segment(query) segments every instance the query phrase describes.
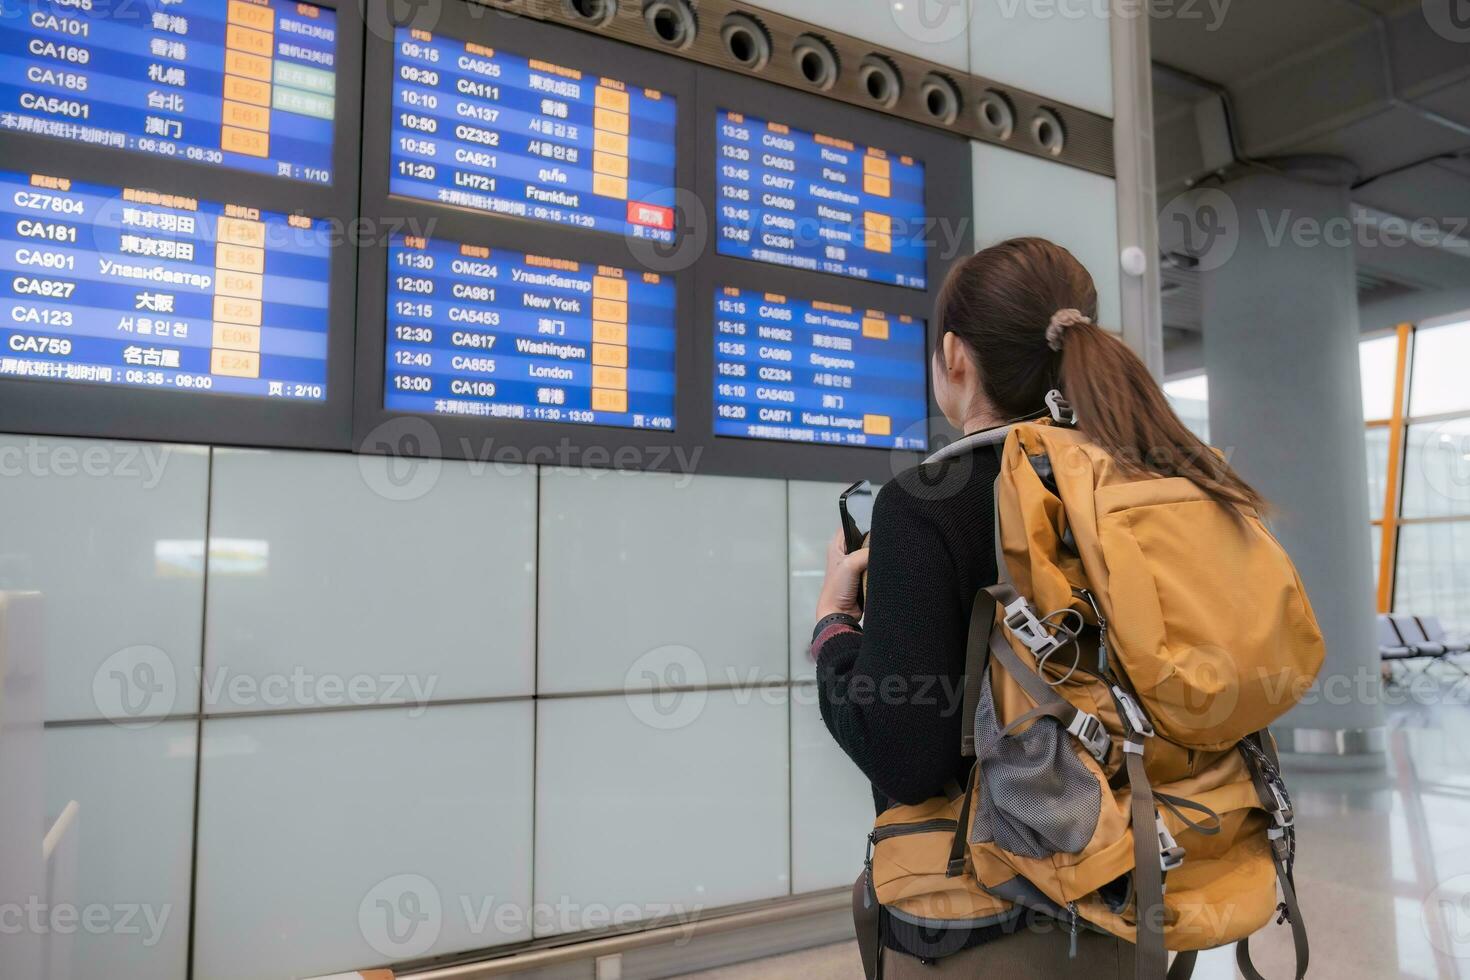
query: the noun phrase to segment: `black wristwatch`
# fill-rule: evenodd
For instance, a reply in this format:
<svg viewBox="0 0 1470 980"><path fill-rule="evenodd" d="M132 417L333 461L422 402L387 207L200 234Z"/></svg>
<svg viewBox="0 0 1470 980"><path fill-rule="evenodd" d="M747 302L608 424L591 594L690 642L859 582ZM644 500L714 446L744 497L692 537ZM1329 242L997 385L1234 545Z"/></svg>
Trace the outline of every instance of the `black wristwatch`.
<svg viewBox="0 0 1470 980"><path fill-rule="evenodd" d="M813 644L824 630L835 624L847 625L855 629L861 629L861 624L858 618L846 613L839 612L826 615L816 623L812 635Z"/></svg>

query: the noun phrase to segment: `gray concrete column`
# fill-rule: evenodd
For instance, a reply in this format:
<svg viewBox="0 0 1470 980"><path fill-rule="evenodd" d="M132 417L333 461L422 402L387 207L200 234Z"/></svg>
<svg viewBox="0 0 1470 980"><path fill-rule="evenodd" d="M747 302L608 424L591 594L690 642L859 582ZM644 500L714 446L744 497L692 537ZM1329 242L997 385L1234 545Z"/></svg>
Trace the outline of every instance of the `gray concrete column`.
<svg viewBox="0 0 1470 980"><path fill-rule="evenodd" d="M1319 685L1277 725L1282 750L1329 765L1381 765L1384 732L1378 670L1364 431L1361 406L1354 237L1344 172L1329 161L1303 161L1297 176L1251 175L1200 195L1212 202L1194 216L1210 240L1201 255L1204 361L1209 378L1211 442L1231 453L1231 463L1276 506L1270 523L1299 568L1326 640L1327 656Z"/></svg>

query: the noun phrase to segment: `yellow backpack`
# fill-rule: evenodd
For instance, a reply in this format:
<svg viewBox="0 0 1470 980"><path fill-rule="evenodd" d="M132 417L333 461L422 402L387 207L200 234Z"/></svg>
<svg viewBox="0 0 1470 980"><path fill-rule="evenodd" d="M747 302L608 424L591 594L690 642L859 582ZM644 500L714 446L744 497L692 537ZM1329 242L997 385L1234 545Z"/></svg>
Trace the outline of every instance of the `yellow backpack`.
<svg viewBox="0 0 1470 980"><path fill-rule="evenodd" d="M1137 944L1137 980L1188 977L1197 951L1237 942L1237 965L1248 980L1259 980L1246 941L1278 912L1292 929L1299 980L1307 973L1308 946L1291 879L1295 840L1291 806L1267 726L1298 701L1316 676L1325 655L1321 635L1293 564L1256 513L1226 509L1185 478L1165 478L1124 467L1071 426L1070 410L1055 391L1048 399L1054 417L960 440L938 456L1003 448L995 495L998 584L977 594L971 617L965 684L963 751L977 758L968 785L915 806L896 805L877 817L864 873L854 888L854 909L869 977L877 976L876 917L881 913L923 928L964 930L1007 921L1028 908L1053 915L1072 930L1095 928ZM1166 950L1180 952L1170 970Z"/></svg>

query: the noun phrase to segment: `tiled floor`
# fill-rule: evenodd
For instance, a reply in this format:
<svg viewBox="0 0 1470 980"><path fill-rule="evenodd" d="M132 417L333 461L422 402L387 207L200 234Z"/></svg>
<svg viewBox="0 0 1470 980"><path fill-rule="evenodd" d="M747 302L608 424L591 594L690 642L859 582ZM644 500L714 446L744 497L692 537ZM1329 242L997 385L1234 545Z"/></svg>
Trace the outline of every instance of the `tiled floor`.
<svg viewBox="0 0 1470 980"><path fill-rule="evenodd" d="M1452 980L1470 977L1470 684L1422 684L1385 693L1390 732L1388 768L1376 773L1311 774L1287 772L1298 815L1299 841L1297 880L1312 945L1310 976L1330 980L1384 980L1395 977ZM695 975L700 980L733 980L857 978L861 975L854 944L845 943ZM1282 926L1252 942L1253 959L1265 978L1289 978L1293 975L1289 934ZM1202 954L1194 975L1201 980L1236 978L1232 948Z"/></svg>

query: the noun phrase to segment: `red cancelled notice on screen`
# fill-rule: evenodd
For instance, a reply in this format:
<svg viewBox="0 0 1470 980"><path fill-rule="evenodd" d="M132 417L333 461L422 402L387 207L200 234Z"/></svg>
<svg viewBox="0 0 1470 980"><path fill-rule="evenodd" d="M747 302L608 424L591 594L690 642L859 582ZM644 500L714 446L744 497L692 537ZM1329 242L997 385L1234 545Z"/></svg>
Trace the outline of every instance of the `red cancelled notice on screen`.
<svg viewBox="0 0 1470 980"><path fill-rule="evenodd" d="M633 201L629 201L627 208L627 220L631 223L666 230L674 230L674 212L672 208Z"/></svg>

